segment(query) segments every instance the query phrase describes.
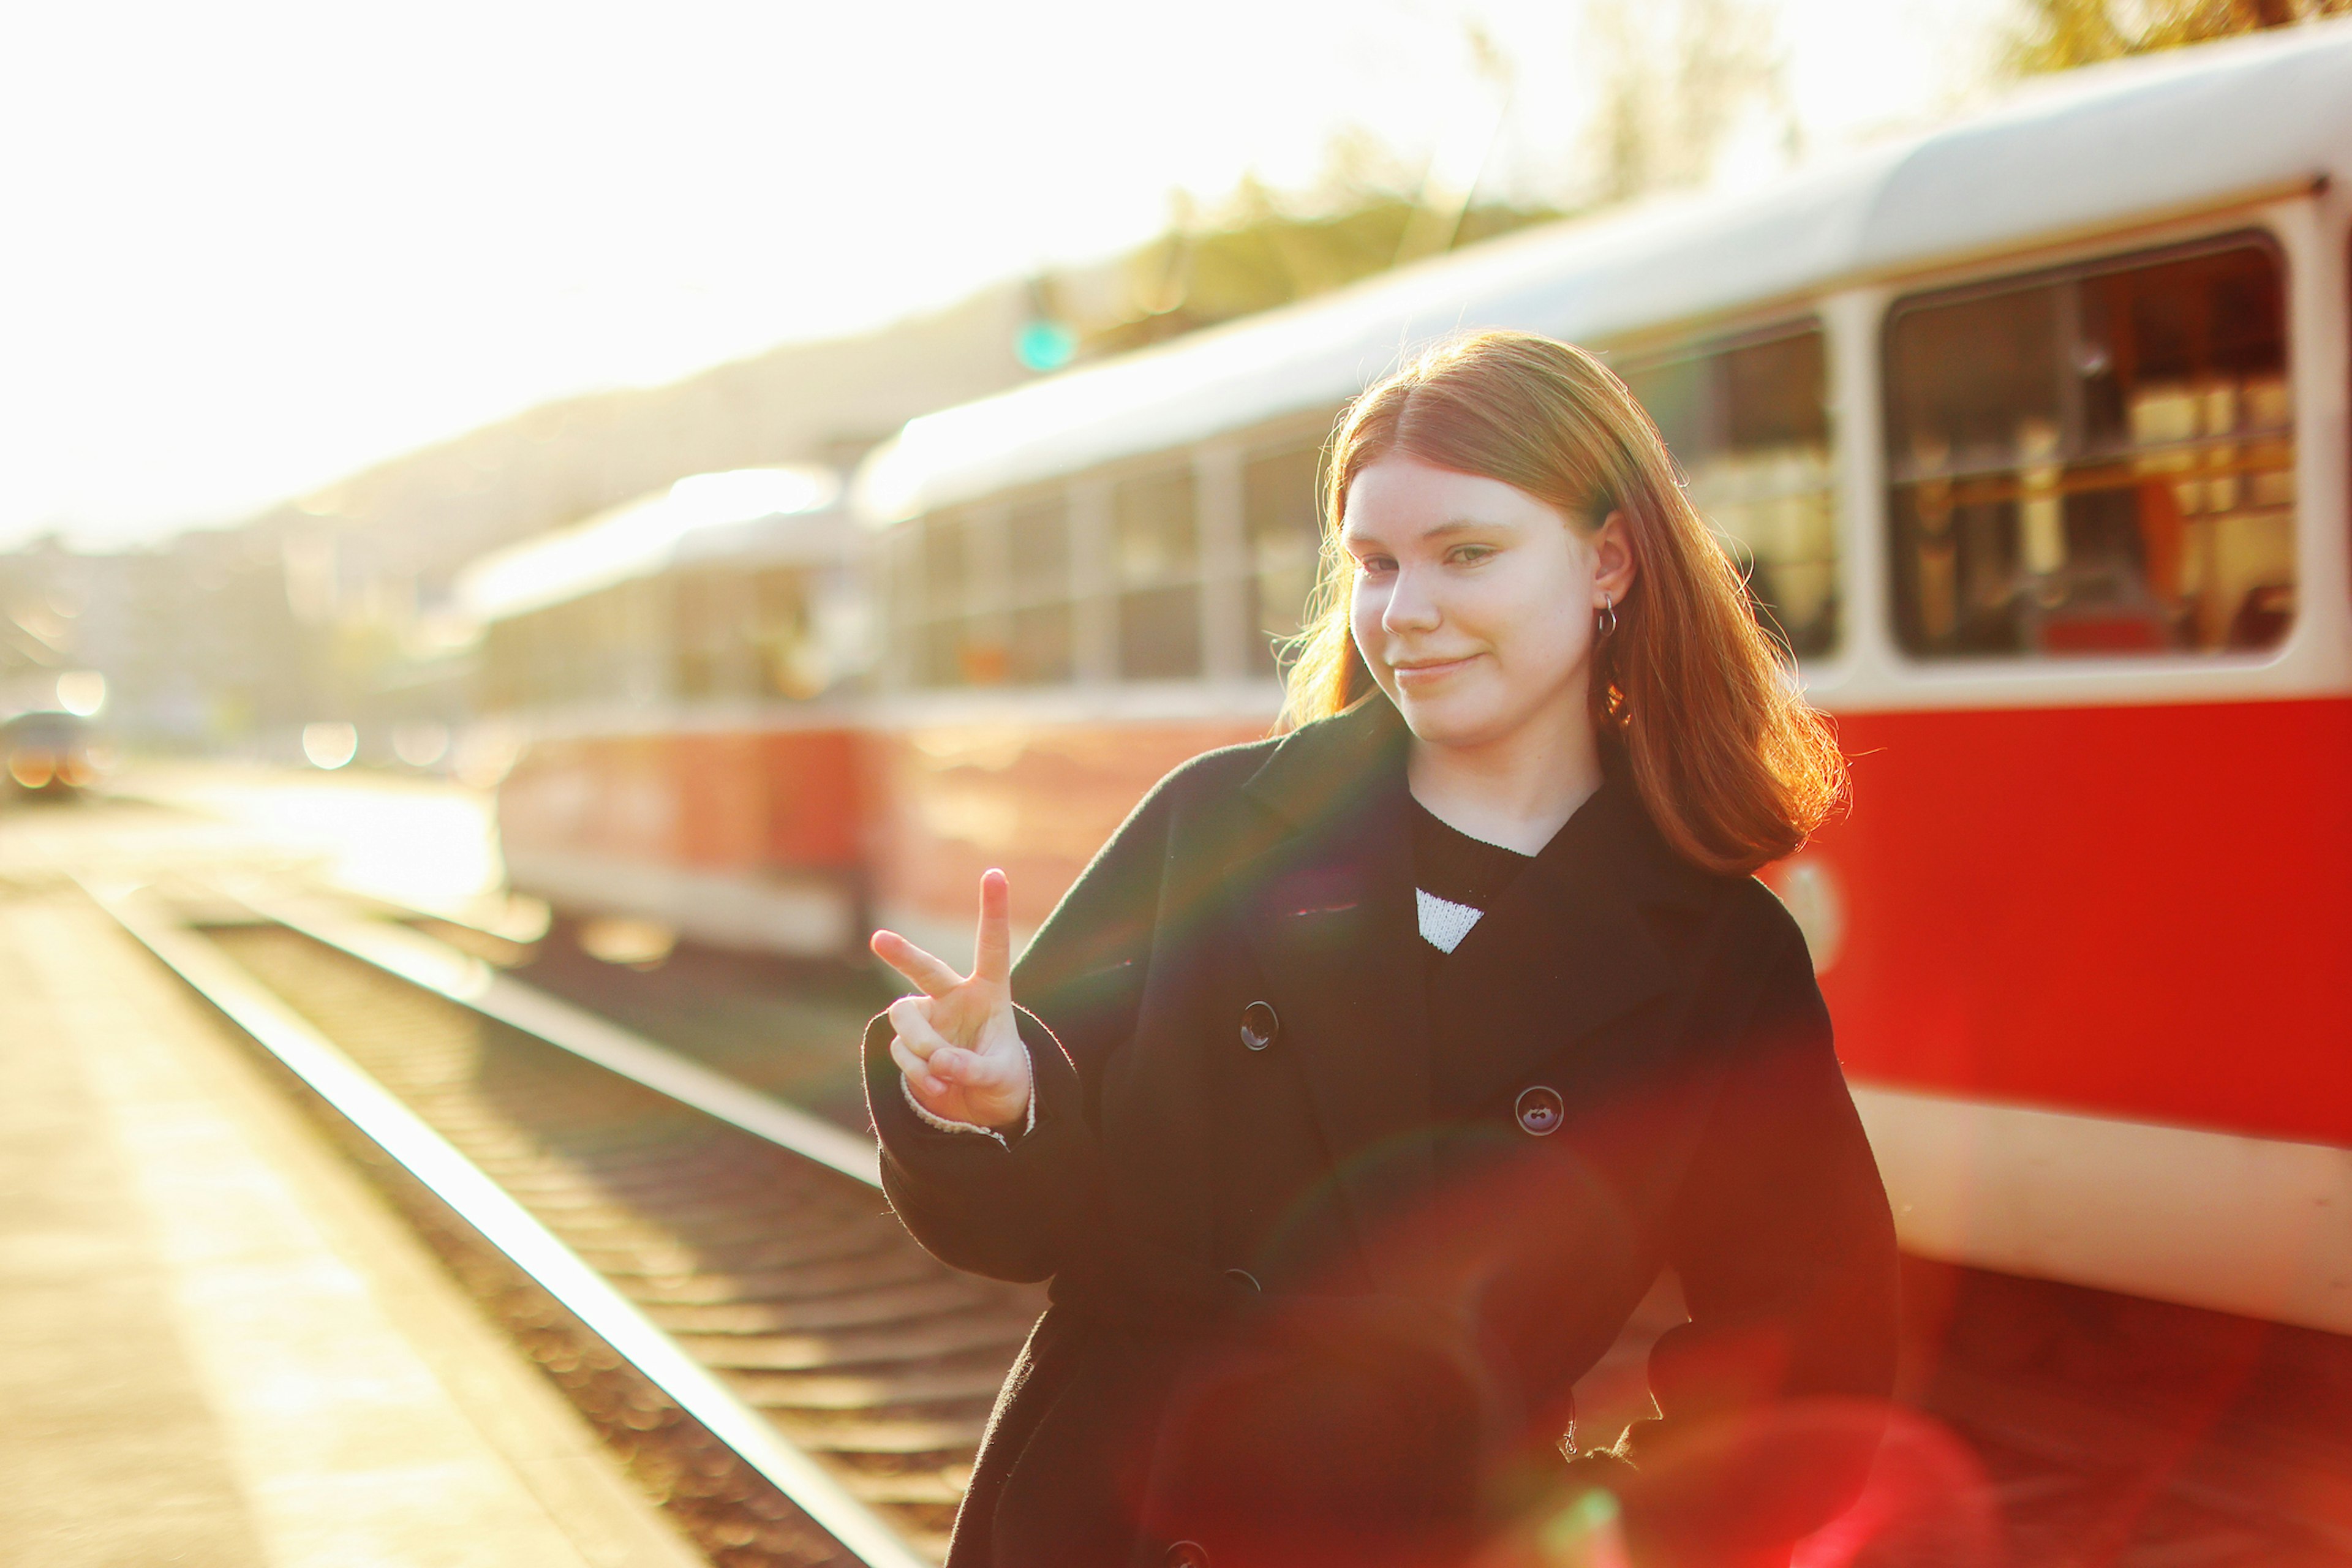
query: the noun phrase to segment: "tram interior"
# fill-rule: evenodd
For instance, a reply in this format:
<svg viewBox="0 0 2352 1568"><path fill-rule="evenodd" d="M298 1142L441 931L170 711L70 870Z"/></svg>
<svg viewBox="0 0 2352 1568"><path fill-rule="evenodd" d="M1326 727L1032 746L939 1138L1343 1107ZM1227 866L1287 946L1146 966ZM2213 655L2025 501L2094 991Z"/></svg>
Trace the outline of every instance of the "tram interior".
<svg viewBox="0 0 2352 1568"><path fill-rule="evenodd" d="M2294 590L2293 450L2282 262L2266 241L2243 236L2179 252L1908 300L1897 305L1886 342L1901 638L1911 652L1929 656L2257 650L2277 643L2292 617Z"/></svg>
<svg viewBox="0 0 2352 1568"><path fill-rule="evenodd" d="M1687 475L1690 497L1747 573L1752 597L1765 624L1800 658L1832 649L1837 636L1835 501L1830 447L1826 362L1822 332L1810 322L1669 358L1629 364L1623 375Z"/></svg>

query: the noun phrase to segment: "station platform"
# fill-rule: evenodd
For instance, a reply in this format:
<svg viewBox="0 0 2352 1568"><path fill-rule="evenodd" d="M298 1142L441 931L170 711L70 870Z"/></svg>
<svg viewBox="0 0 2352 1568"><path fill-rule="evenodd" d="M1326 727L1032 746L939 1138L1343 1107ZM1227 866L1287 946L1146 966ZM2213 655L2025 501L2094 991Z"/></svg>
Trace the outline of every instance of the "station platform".
<svg viewBox="0 0 2352 1568"><path fill-rule="evenodd" d="M0 1559L48 1568L685 1568L705 1562L632 1485L568 1404L483 1317L383 1202L260 1074L227 1029L61 875L0 876Z"/></svg>

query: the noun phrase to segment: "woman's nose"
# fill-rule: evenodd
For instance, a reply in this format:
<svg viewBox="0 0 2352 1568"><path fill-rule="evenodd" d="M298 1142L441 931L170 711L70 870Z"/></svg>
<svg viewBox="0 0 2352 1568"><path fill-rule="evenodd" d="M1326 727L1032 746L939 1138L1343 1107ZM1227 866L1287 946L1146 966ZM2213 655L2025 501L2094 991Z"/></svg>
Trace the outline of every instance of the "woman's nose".
<svg viewBox="0 0 2352 1568"><path fill-rule="evenodd" d="M1423 574L1406 568L1397 573L1381 619L1383 629L1392 632L1424 631L1435 626L1442 617Z"/></svg>

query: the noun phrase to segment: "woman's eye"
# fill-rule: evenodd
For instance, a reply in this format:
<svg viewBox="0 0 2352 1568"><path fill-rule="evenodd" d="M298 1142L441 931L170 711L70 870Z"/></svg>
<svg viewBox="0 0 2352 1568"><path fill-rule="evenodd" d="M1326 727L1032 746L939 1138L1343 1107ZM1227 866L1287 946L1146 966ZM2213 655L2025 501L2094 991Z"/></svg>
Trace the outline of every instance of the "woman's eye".
<svg viewBox="0 0 2352 1568"><path fill-rule="evenodd" d="M1392 559L1385 556L1359 557L1359 569L1368 576L1382 575L1393 571L1395 563Z"/></svg>
<svg viewBox="0 0 2352 1568"><path fill-rule="evenodd" d="M1472 564L1491 557L1496 552L1493 547L1483 545L1461 545L1449 552L1448 559L1453 563Z"/></svg>

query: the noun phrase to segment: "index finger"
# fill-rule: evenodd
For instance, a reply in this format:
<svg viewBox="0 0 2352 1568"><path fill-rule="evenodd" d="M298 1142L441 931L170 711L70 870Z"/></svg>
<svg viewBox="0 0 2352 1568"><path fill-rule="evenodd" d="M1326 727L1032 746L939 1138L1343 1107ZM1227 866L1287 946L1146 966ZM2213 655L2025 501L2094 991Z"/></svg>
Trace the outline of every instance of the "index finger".
<svg viewBox="0 0 2352 1568"><path fill-rule="evenodd" d="M869 942L870 951L927 994L935 997L943 996L963 983L964 978L943 962L897 933L886 930L875 931Z"/></svg>
<svg viewBox="0 0 2352 1568"><path fill-rule="evenodd" d="M1009 883L1002 869L991 868L983 873L981 887L981 903L973 978L999 984L1009 983L1010 953L1009 923Z"/></svg>

